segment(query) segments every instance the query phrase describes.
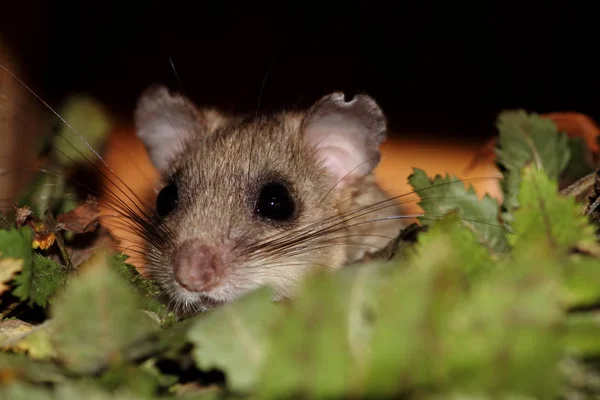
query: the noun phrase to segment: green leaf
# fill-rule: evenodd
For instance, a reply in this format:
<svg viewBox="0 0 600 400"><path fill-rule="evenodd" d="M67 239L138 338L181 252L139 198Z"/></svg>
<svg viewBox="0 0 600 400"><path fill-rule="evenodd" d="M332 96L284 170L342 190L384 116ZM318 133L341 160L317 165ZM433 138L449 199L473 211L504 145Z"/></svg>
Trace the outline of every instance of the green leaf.
<svg viewBox="0 0 600 400"><path fill-rule="evenodd" d="M216 368L223 370L227 376L228 387L235 391L247 391L254 387L264 362L270 326L278 317L276 305L272 301L273 294L270 290L264 289L255 292L234 303L226 305L205 315L200 316L187 333L188 340L194 344L193 356L199 368L205 370Z"/></svg>
<svg viewBox="0 0 600 400"><path fill-rule="evenodd" d="M32 248L33 233L30 227L24 227L19 229L15 228L4 230L0 230L0 258L12 258L24 260L23 268L27 268L31 262L33 249Z"/></svg>
<svg viewBox="0 0 600 400"><path fill-rule="evenodd" d="M463 274L459 268L454 268L456 257L449 236L434 228L433 234L429 233L425 242L420 244L417 257L412 260L410 267L399 269L385 280L378 294L379 304L376 315L371 342L372 352L366 391L369 397L385 397L411 390L423 384L436 385L435 378L439 370L436 366L440 353L440 342L443 337L442 327L449 312L465 295L465 288L460 284Z"/></svg>
<svg viewBox="0 0 600 400"><path fill-rule="evenodd" d="M426 225L430 225L438 218L452 211L456 212L463 219L463 223L475 233L479 241L492 251L499 253L505 251L507 243L505 229L501 224L499 218L499 207L497 201L486 194L482 199L478 198L472 185L465 189L464 183L454 177L436 175L434 179L430 179L424 171L415 168L413 173L408 178L409 183L421 198L419 205L426 213L425 217L419 217L420 222Z"/></svg>
<svg viewBox="0 0 600 400"><path fill-rule="evenodd" d="M53 383L65 381L66 378L60 369L53 363L41 361L35 361L22 354L16 354L0 353L0 376L5 377L12 377L22 382L43 383ZM4 397L0 396L0 398L12 398L10 397ZM0 389L3 387L0 383Z"/></svg>
<svg viewBox="0 0 600 400"><path fill-rule="evenodd" d="M27 300L30 305L36 304L44 308L46 307L49 299L58 289L66 283L67 272L65 267L34 251L33 256L33 261L30 266L25 268L21 274L16 277L17 286L13 292L17 296L23 301Z"/></svg>
<svg viewBox="0 0 600 400"><path fill-rule="evenodd" d="M175 317L173 313L169 311L164 303L159 300L161 290L155 281L144 277L137 271L136 267L126 262L128 256L119 252L111 257L111 267L124 279L132 284L132 286L143 302L142 307L147 310L155 313L165 327L175 322Z"/></svg>
<svg viewBox="0 0 600 400"><path fill-rule="evenodd" d="M153 399L154 397L146 396L142 397L134 394L126 390L121 390L113 392L105 391L99 386L88 381L86 382L67 382L59 384L52 388L37 387L20 383L11 384L4 387L0 387L0 398L4 398L14 400L78 400L82 399L95 400L128 400Z"/></svg>
<svg viewBox="0 0 600 400"><path fill-rule="evenodd" d="M586 356L588 357L600 355L600 315L596 312L588 312L584 313L580 312L569 315L567 319L565 345L567 351L572 354L578 356Z"/></svg>
<svg viewBox="0 0 600 400"><path fill-rule="evenodd" d="M259 393L261 398L281 398L295 395L312 398L342 398L362 394L366 382L370 357L371 327L375 312L380 279L384 270L381 264L371 264L341 270L333 274L321 270L307 276L297 297L288 304L273 331L267 358L261 375Z"/></svg>
<svg viewBox="0 0 600 400"><path fill-rule="evenodd" d="M450 212L447 216L436 221L427 232L420 234L419 239L419 249L427 249L432 240L436 240L441 235L447 235L452 244L453 250L460 261L458 265L462 271L472 278L480 275L486 271L493 268L493 261L490 254L485 247L480 244L476 235L473 231L466 229L460 216L454 212Z"/></svg>
<svg viewBox="0 0 600 400"><path fill-rule="evenodd" d="M93 373L111 362L116 362L123 358L122 353L126 347L156 330L156 325L140 308L140 300L127 282L122 279L110 266L110 260L107 254L102 251L97 253L79 267L81 272L71 280L65 291L56 298L51 310L54 319L53 340L59 357L69 370L81 373Z"/></svg>
<svg viewBox="0 0 600 400"><path fill-rule="evenodd" d="M498 116L497 126L499 133L496 152L497 156L497 163L502 171L504 178L501 182L503 197L504 221L508 223L512 221L511 212L519 206L518 197L521 180L521 171L526 165L533 164L545 171L550 179L557 180L567 165L571 157L567 135L558 132L554 121L540 118L536 113L528 114L522 110L516 111L504 111Z"/></svg>
<svg viewBox="0 0 600 400"><path fill-rule="evenodd" d="M124 363L115 364L100 377L100 383L106 388L112 391L122 391L125 389L134 394L141 397L153 397L159 387L168 387L176 383L178 379L176 376L164 375L157 369L152 358L139 365L135 365Z"/></svg>
<svg viewBox="0 0 600 400"><path fill-rule="evenodd" d="M72 166L72 162L87 162L86 160L97 161L94 151L98 151L102 148L112 124L103 105L95 99L86 95L79 94L68 97L58 110L59 114L69 123L70 127L58 120L58 131L52 146L56 160L65 166Z"/></svg>
<svg viewBox="0 0 600 400"><path fill-rule="evenodd" d="M41 171L36 172L33 176L32 181L25 189L25 191L19 199L18 204L29 206L35 215L39 216L48 211L53 212L60 208L60 204L65 202L74 195L68 195L68 188L66 179L63 171L55 167L49 167Z"/></svg>
<svg viewBox="0 0 600 400"><path fill-rule="evenodd" d="M543 398L560 390L560 381L556 375L555 366L561 356L560 331L555 328L563 316L556 282L557 268L529 268L531 259L512 260L510 265L492 265L489 258L482 256L471 259L470 252L477 253L478 244L472 241L463 247L455 245L460 237L457 216L451 215L433 225L431 231L423 235L417 258L413 259L410 267L402 269L385 281L379 293L380 305L373 330L371 372L369 376L368 397L383 397L406 393L424 394L475 393L483 395L492 395L517 393ZM546 253L544 248L537 249L531 248L531 255L539 258ZM473 271L487 271L473 280ZM472 263L469 268L463 269L462 263Z"/></svg>
<svg viewBox="0 0 600 400"><path fill-rule="evenodd" d="M546 173L535 168L531 167L525 169L523 174L521 190L518 199L521 207L514 213L513 231L509 236L509 242L514 248L514 252L527 252L530 246L540 241L545 242L548 249L558 255L563 254L574 248L597 253L598 245L595 240L593 227L582 213L574 198L569 196L559 196L556 181L549 178Z"/></svg>
<svg viewBox="0 0 600 400"><path fill-rule="evenodd" d="M596 304L600 301L600 261L596 258L586 257L576 254L569 257L568 262L564 262L564 277L563 281L564 291L564 300L569 307L575 307L590 306Z"/></svg>
<svg viewBox="0 0 600 400"><path fill-rule="evenodd" d="M591 150L588 148L584 139L579 137L568 137L568 145L570 156L568 164L560 176L560 181L568 185L595 171L595 165L593 164Z"/></svg>
<svg viewBox="0 0 600 400"><path fill-rule="evenodd" d="M26 226L19 229L13 228L6 230L0 230L0 258L6 259L7 258L22 260L22 267L21 271L14 279L16 287L11 291L14 295L23 301L28 300L32 289L31 285L33 252L32 246L33 232L30 227Z"/></svg>
<svg viewBox="0 0 600 400"><path fill-rule="evenodd" d="M552 398L560 392L562 384L556 366L563 355L561 343L561 326L563 311L554 268L527 269L532 265L531 259L524 259L497 266L487 279L476 284L467 300L448 317L449 322L442 352L447 354L446 379L455 388L466 392L481 390L489 394L502 393L528 395L537 398ZM543 260L544 248L530 250L539 260Z"/></svg>

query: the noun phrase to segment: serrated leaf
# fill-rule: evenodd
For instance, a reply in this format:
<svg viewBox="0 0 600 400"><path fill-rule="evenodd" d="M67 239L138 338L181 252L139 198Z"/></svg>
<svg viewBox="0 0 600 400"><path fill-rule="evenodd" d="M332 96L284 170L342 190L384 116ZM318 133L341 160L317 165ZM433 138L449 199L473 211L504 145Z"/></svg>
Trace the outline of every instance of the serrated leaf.
<svg viewBox="0 0 600 400"><path fill-rule="evenodd" d="M17 286L13 292L17 296L23 301L27 300L30 305L36 304L44 308L48 305L48 301L58 288L62 287L66 282L67 272L65 267L34 251L30 266L24 270L16 279Z"/></svg>
<svg viewBox="0 0 600 400"><path fill-rule="evenodd" d="M54 327L52 338L59 357L71 371L83 373L93 373L112 361L118 361L127 346L156 330L156 324L139 308L140 301L129 284L120 277L110 266L109 256L103 251L97 253L79 267L81 272L71 280L65 291L57 297L51 309Z"/></svg>
<svg viewBox="0 0 600 400"><path fill-rule="evenodd" d="M421 198L418 204L425 212L425 217L418 218L422 224L430 225L438 218L450 212L456 212L463 220L464 224L470 228L477 236L478 240L489 249L498 253L505 251L507 245L505 228L501 224L499 217L499 206L496 200L486 194L483 198L479 200L473 186L466 188L463 182L452 176L448 175L444 177L437 175L431 180L423 170L415 168L408 179L409 183Z"/></svg>
<svg viewBox="0 0 600 400"><path fill-rule="evenodd" d="M598 245L595 240L593 227L582 213L574 198L559 196L556 181L549 178L545 172L532 167L524 169L521 190L518 198L520 206L514 214L513 232L509 235L509 242L514 248L515 252L526 252L533 243L541 241L546 242L549 251L554 251L557 255L575 248L582 250L598 253Z"/></svg>
<svg viewBox="0 0 600 400"><path fill-rule="evenodd" d="M141 275L138 271L135 266L127 263L128 256L121 253L117 253L111 257L111 267L124 279L132 284L132 286L142 300L142 307L150 312L155 313L161 324L165 327L171 324L175 321L175 317L173 313L169 311L166 305L159 300L162 291L155 281Z"/></svg>
<svg viewBox="0 0 600 400"><path fill-rule="evenodd" d="M264 289L255 292L231 304L226 305L199 318L188 331L187 338L194 346L193 356L199 368L205 370L216 368L223 370L226 374L229 388L235 391L246 391L252 389L257 382L258 377L264 362L270 325L277 319L277 309L272 300L272 291Z"/></svg>
<svg viewBox="0 0 600 400"><path fill-rule="evenodd" d="M571 157L569 148L567 135L558 132L555 123L550 120L541 118L535 113L529 114L522 110L502 112L498 118L497 125L499 136L496 149L497 163L503 172L504 178L501 182L503 194L503 207L505 211L503 218L508 224L512 220L511 212L520 205L517 198L521 180L521 170L527 165L532 164L545 171L551 179L557 180L562 172L566 167Z"/></svg>
<svg viewBox="0 0 600 400"><path fill-rule="evenodd" d="M464 227L463 222L459 215L454 212L450 212L447 216L437 221L430 228L428 232L422 233L419 237L419 249L427 249L431 241L436 239L439 235L447 235L452 244L456 257L461 260L458 265L464 273L473 278L493 268L493 261L490 254L484 246L479 243L477 236L474 232Z"/></svg>

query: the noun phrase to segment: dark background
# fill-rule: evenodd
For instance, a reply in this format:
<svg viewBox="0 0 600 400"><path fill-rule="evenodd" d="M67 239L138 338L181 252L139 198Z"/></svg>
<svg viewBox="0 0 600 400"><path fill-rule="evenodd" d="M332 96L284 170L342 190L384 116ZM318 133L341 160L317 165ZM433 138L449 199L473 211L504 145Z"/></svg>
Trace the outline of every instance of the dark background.
<svg viewBox="0 0 600 400"><path fill-rule="evenodd" d="M555 2L518 4L506 1L488 1L472 4L453 2L324 2L254 2L100 1L92 2L4 1L0 9L1 32L19 53L27 67L26 81L52 103L69 91L89 91L125 118L129 118L139 92L148 84L161 81L176 89L179 85L168 58L173 61L186 94L198 102L240 111L254 112L265 81L259 109L264 112L280 106L306 106L329 91L367 92L376 98L387 113L392 128L400 132L424 132L430 135L446 134L463 139L492 135L496 113L505 108L524 108L530 111L580 111L600 121L599 83L597 13L579 3Z"/></svg>

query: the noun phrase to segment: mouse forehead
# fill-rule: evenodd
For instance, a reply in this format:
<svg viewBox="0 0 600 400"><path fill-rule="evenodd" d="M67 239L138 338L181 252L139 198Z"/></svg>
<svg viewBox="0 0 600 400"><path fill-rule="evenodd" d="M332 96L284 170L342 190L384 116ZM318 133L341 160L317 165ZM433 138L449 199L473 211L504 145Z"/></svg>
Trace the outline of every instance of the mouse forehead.
<svg viewBox="0 0 600 400"><path fill-rule="evenodd" d="M241 200L257 191L261 185L274 180L287 182L301 199L310 202L312 197L319 193L319 187L326 184L312 151L304 145L300 132L300 119L284 116L278 116L249 122L227 125L209 135L192 138L181 157L175 162L174 174L185 192L184 196L195 202L201 202L208 206L211 201L221 204L225 201L232 202L232 207L243 207Z"/></svg>
<svg viewBox="0 0 600 400"><path fill-rule="evenodd" d="M225 179L267 173L269 169L284 175L294 175L307 165L302 162L307 157L301 153L307 152L301 141L297 125L283 118L267 118L259 120L228 125L210 134L192 138L178 165L178 172L188 179L210 179L216 176Z"/></svg>

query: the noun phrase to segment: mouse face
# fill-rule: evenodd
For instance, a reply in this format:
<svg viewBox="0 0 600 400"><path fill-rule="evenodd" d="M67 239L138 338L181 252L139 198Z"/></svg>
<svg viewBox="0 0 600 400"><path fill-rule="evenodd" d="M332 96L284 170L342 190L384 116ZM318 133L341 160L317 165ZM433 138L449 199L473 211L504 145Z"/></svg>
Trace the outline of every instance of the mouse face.
<svg viewBox="0 0 600 400"><path fill-rule="evenodd" d="M305 113L284 113L252 119L228 118L213 110L198 109L188 98L169 92L165 87L152 87L141 96L135 115L138 136L144 141L152 160L164 177L164 186L157 196L155 224L160 235L148 241L148 271L170 297L174 305L184 314L195 313L232 300L265 284L273 288L277 298L288 297L308 268L337 268L368 251L369 240L382 241L367 234L357 243L354 239L375 228L380 234L382 225L359 222L374 218L373 213L360 211L382 200L386 216L398 212L375 184L371 172L379 160L379 146L385 135L385 120L377 104L367 96L359 96L347 103L342 93L334 93L321 99ZM396 234L400 224L395 222L387 226Z"/></svg>

